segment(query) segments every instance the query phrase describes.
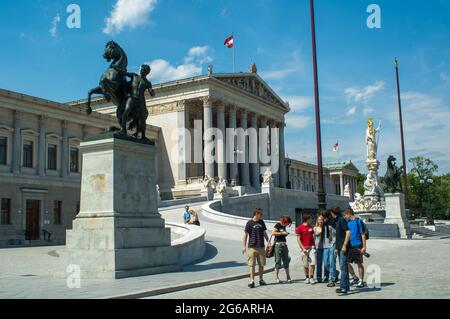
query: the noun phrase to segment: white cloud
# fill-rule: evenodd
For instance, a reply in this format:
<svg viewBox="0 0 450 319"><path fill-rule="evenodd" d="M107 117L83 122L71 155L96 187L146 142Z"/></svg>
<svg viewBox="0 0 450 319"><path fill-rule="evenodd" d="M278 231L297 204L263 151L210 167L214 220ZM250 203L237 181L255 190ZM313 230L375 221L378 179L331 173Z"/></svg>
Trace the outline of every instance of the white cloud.
<svg viewBox="0 0 450 319"><path fill-rule="evenodd" d="M356 106L352 106L347 110L346 114L347 116L351 116L355 114L357 110L357 107Z"/></svg>
<svg viewBox="0 0 450 319"><path fill-rule="evenodd" d="M284 98L284 100L288 101L290 106L291 112L301 112L313 106L314 105L314 101L313 97L309 96L289 96Z"/></svg>
<svg viewBox="0 0 450 319"><path fill-rule="evenodd" d="M53 19L51 23L51 28L49 30L50 35L55 38L59 37L58 36L58 24L60 23L61 19L59 14L57 14Z"/></svg>
<svg viewBox="0 0 450 319"><path fill-rule="evenodd" d="M149 16L151 12L155 9L158 0L117 0L117 1L112 10L109 17L105 19L106 25L102 32L109 34L117 34L123 31L125 27L135 28L136 27L147 24L149 21Z"/></svg>
<svg viewBox="0 0 450 319"><path fill-rule="evenodd" d="M274 80L283 80L290 76L290 75L295 74L301 72L304 68L304 64L301 59L298 50L292 53L290 58L284 67L279 68L272 70L259 72L262 78L267 81Z"/></svg>
<svg viewBox="0 0 450 319"><path fill-rule="evenodd" d="M377 81L373 84L362 88L352 87L345 89L344 93L347 99L348 111L347 109L346 116L349 117L356 115L359 107L362 106L363 110L364 116L371 114L374 110L369 104L375 94L383 90L385 86L385 82L381 81Z"/></svg>
<svg viewBox="0 0 450 319"><path fill-rule="evenodd" d="M225 7L221 9L220 14L221 17L226 17L228 14L228 9L229 8Z"/></svg>
<svg viewBox="0 0 450 319"><path fill-rule="evenodd" d="M173 65L169 62L163 59L156 59L149 63L152 69L150 76L153 82L160 83L167 82L196 76L201 74L205 63L209 63L213 61L212 54L212 49L208 46L197 46L190 49L184 59L183 64L177 65Z"/></svg>
<svg viewBox="0 0 450 319"><path fill-rule="evenodd" d="M377 81L373 84L367 86L363 88L347 88L345 91L345 95L347 96L347 100L350 102L359 103L366 103L371 100L375 93L384 90L385 83L382 81Z"/></svg>
<svg viewBox="0 0 450 319"><path fill-rule="evenodd" d="M446 84L450 84L450 75L446 73L440 73L440 79Z"/></svg>
<svg viewBox="0 0 450 319"><path fill-rule="evenodd" d="M304 129L312 123L312 118L308 116L301 115L295 114L291 114L290 116L289 112L286 118L287 128L300 129Z"/></svg>

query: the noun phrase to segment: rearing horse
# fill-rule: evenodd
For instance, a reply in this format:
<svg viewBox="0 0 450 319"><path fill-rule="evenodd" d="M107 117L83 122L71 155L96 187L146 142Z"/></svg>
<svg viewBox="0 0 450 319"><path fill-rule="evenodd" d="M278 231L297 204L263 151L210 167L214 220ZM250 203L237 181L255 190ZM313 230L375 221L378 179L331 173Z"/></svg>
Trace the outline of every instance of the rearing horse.
<svg viewBox="0 0 450 319"><path fill-rule="evenodd" d="M92 89L88 91L87 113L92 114L91 101L92 94L98 94L103 95L108 102L110 101L117 106L116 115L120 124L125 105L128 87L128 83L125 76L128 64L128 59L123 49L118 44L113 41L109 41L106 45L103 56L108 62L112 61L111 65L101 77L98 87Z"/></svg>
<svg viewBox="0 0 450 319"><path fill-rule="evenodd" d="M385 185L388 192L393 192L400 191L402 188L401 182L401 178L403 171L403 166L400 167L400 168L396 166L396 159L394 156L390 155L387 160L387 170L385 175L384 180Z"/></svg>

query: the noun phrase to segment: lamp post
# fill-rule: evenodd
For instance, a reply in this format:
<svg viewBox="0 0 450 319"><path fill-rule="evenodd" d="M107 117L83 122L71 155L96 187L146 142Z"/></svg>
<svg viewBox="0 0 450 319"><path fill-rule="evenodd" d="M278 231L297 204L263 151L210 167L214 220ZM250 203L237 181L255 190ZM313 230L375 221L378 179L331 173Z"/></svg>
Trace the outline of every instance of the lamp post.
<svg viewBox="0 0 450 319"><path fill-rule="evenodd" d="M312 53L313 59L314 81L315 108L316 130L317 157L318 177L318 208L321 210L326 209L326 196L324 190L323 166L322 157L321 132L320 114L319 93L317 59L315 27L314 0L310 0L311 29L312 31Z"/></svg>

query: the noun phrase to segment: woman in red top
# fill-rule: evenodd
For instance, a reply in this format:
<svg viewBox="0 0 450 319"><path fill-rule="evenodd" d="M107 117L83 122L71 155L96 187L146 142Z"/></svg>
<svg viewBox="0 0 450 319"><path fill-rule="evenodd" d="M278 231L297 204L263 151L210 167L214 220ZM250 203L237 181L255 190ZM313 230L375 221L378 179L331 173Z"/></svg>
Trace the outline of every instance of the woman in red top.
<svg viewBox="0 0 450 319"><path fill-rule="evenodd" d="M312 218L309 214L304 214L302 220L303 224L296 229L297 241L301 250L302 261L306 278L305 281L306 284L315 284L314 275L315 268L316 262L316 253L314 241L314 230L312 226Z"/></svg>

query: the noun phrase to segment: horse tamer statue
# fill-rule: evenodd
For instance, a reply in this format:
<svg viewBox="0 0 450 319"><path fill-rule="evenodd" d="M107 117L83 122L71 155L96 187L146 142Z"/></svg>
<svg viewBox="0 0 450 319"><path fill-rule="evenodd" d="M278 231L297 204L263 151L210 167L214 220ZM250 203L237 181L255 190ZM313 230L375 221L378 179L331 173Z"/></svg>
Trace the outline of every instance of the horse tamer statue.
<svg viewBox="0 0 450 319"><path fill-rule="evenodd" d="M88 94L87 111L88 115L92 113L91 100L93 94L98 94L103 95L106 100L113 103L117 107L116 114L120 127L120 132L127 135L127 131L136 128L135 138L141 133L141 138L146 139L145 133L146 129L146 121L148 114L145 99L145 91L148 91L152 97L155 95L151 84L146 78L151 72L150 66L143 64L139 74L131 73L127 73L128 60L127 56L122 48L114 41L110 41L106 45L103 56L108 62L112 61L110 66L102 76L98 87L90 90ZM128 83L127 76L131 79ZM116 130L116 128L112 128L109 130Z"/></svg>
<svg viewBox="0 0 450 319"><path fill-rule="evenodd" d="M401 179L403 172L403 166L399 167L396 166L396 159L394 156L390 155L387 160L387 170L384 179L386 190L388 192L394 193L402 190Z"/></svg>

